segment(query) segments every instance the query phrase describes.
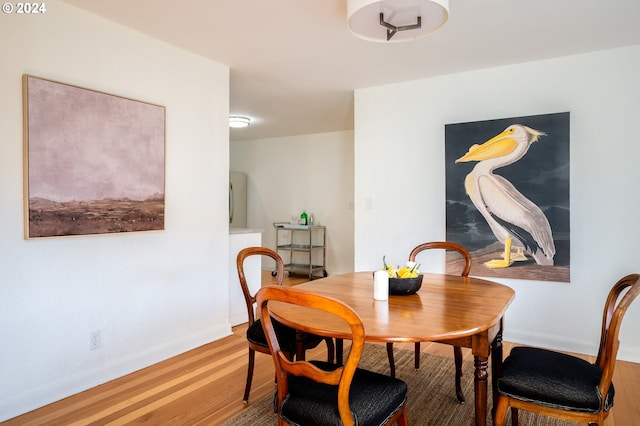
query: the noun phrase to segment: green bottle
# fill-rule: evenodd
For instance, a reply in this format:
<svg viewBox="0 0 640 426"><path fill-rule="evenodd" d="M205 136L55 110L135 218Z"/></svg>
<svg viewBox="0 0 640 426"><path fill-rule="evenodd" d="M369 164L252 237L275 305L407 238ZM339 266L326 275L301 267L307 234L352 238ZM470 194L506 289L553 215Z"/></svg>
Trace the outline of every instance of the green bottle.
<svg viewBox="0 0 640 426"><path fill-rule="evenodd" d="M308 225L308 216L306 212L307 211L303 211L300 217L300 221L301 225Z"/></svg>

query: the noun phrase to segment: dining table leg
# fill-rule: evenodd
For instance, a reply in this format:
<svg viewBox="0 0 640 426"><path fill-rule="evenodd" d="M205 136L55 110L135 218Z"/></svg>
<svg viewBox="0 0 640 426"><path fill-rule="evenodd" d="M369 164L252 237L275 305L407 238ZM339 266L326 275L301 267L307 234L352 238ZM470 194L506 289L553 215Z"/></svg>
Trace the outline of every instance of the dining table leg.
<svg viewBox="0 0 640 426"><path fill-rule="evenodd" d="M475 369L474 378L475 408L475 422L476 426L486 426L487 406L487 397L488 375L488 356L474 355L474 365Z"/></svg>
<svg viewBox="0 0 640 426"><path fill-rule="evenodd" d="M497 384L497 379L501 376L503 359L503 317L500 321L498 332L491 345L492 385L492 400L491 419L494 420L495 409L498 397Z"/></svg>
<svg viewBox="0 0 640 426"><path fill-rule="evenodd" d="M474 359L475 424L485 426L487 422L488 406L488 373L489 357L491 357L492 373L491 381L492 385L491 418L492 423L495 404L497 400L497 380L501 373L502 368L503 348L502 344L503 322L502 317L497 324L490 329L473 336L471 346Z"/></svg>

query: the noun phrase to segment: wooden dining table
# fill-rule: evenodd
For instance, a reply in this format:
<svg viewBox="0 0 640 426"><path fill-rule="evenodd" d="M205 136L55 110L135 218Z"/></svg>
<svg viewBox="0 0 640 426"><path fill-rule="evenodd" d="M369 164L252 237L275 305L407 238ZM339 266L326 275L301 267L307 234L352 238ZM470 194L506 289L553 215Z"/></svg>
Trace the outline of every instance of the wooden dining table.
<svg viewBox="0 0 640 426"><path fill-rule="evenodd" d="M504 285L480 278L424 273L421 289L413 295L390 295L387 301L373 300L373 272L355 272L322 278L299 285L295 288L335 298L350 306L360 317L364 325L366 341L383 343L396 342L435 342L470 348L474 358L475 425L485 425L487 416L488 363L491 356L493 391L493 401L497 400L495 379L499 376L502 364L502 335L505 311L515 296L514 290ZM339 342L350 337L349 327L334 317L320 312L311 312L306 308L273 302L270 306L272 315L284 324L295 325L301 332L333 337Z"/></svg>

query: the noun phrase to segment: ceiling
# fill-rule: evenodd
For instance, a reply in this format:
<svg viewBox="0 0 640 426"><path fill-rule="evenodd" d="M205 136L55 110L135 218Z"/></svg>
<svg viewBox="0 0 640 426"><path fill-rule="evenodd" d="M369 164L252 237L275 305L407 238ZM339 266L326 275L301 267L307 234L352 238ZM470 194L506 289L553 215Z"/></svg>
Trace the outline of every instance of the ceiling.
<svg viewBox="0 0 640 426"><path fill-rule="evenodd" d="M450 20L443 28L422 39L403 43L378 43L361 40L350 33L346 23L346 0L104 0L64 0L68 3L230 67L230 113L251 116L254 120L249 128L229 130L231 140L257 139L346 130L353 129L353 90L362 88L447 74L631 45L640 44L640 0L450 0Z"/></svg>

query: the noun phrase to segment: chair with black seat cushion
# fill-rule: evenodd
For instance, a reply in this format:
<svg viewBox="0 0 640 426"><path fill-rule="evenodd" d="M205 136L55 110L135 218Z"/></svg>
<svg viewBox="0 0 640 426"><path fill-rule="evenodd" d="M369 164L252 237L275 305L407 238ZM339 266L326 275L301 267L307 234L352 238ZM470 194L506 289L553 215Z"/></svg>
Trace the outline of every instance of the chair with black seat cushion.
<svg viewBox="0 0 640 426"><path fill-rule="evenodd" d="M612 287L605 304L602 323L600 344L596 362L592 364L581 358L549 350L529 347L515 347L504 361L500 376L497 380L498 397L495 414L495 425L502 426L509 406L511 409L513 426L518 424L518 409L567 420L602 426L613 405L614 391L612 380L619 343L618 337L620 325L627 309L640 292L640 274L632 274L621 279Z"/></svg>
<svg viewBox="0 0 640 426"><path fill-rule="evenodd" d="M465 247L459 244L451 242L427 242L417 246L410 252L409 261L416 261L418 254L426 250L440 249L447 251L454 251L459 253L464 263L460 273L461 276L468 276L471 268L471 256ZM454 346L454 360L456 373L455 378L456 396L459 402L463 403L465 400L461 385L462 367L462 349L458 346ZM391 377L395 377L395 364L393 350L393 343L387 343L387 350L391 373ZM415 357L414 364L416 369L420 369L420 342L415 342Z"/></svg>
<svg viewBox="0 0 640 426"><path fill-rule="evenodd" d="M314 426L341 425L377 426L395 424L402 426L407 426L406 400L407 396L407 384L401 380L367 370L357 368L364 346L365 331L361 319L349 306L335 299L298 289L269 286L257 291L258 310L269 344L276 369L277 381L276 406L279 424ZM317 320L320 325L330 321L344 321L350 331L351 345L347 359L343 366L322 361L291 361L280 346L270 308L271 301L310 308L307 317L310 321ZM286 322L304 330L305 326L288 317Z"/></svg>
<svg viewBox="0 0 640 426"><path fill-rule="evenodd" d="M248 402L252 382L255 360L255 352L270 354L269 346L260 321L255 319L254 306L256 300L249 288L244 269L245 261L249 256L268 256L276 262L277 285L282 285L284 274L284 263L281 257L274 251L265 247L249 247L243 249L238 253L236 261L239 280L246 304L248 315L248 326L246 334L249 348L248 355L248 369L243 401ZM295 330L274 321L277 334L284 352L292 359L296 356L296 340L298 336ZM327 345L328 361L333 363L335 352L335 347L332 339L311 335L303 335L301 344L304 345L304 350L315 348L324 340Z"/></svg>

